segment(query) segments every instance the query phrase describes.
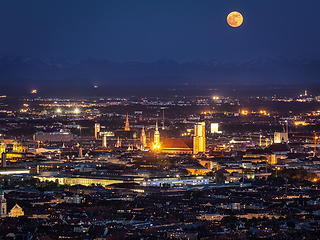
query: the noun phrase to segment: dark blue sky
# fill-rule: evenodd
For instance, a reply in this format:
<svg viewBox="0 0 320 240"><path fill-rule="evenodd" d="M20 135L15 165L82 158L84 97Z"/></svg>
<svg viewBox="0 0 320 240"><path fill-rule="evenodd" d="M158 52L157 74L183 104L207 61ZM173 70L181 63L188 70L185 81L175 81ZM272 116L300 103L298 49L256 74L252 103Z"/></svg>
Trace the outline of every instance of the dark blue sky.
<svg viewBox="0 0 320 240"><path fill-rule="evenodd" d="M238 0L234 1L198 0L110 0L0 0L0 55L21 56L87 58L106 59L118 61L142 61L146 62L155 61L161 58L168 58L178 61L185 61L193 59L215 59L223 62L238 61L245 61L259 56L273 57L282 56L300 59L305 58L320 59L320 0ZM232 11L239 11L244 16L244 23L238 28L232 28L226 22L226 16Z"/></svg>

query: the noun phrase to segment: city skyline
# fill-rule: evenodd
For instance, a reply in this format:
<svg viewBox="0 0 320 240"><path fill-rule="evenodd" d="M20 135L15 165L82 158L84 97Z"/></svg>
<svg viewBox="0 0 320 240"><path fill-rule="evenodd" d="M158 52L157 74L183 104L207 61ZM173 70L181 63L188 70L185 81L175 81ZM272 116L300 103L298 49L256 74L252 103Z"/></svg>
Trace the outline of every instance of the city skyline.
<svg viewBox="0 0 320 240"><path fill-rule="evenodd" d="M0 0L0 239L54 240L67 239L110 240L144 240L289 239L318 239L320 232L320 41L320 0L271 0L267 1L247 0L228 1L196 0L121 0Z"/></svg>

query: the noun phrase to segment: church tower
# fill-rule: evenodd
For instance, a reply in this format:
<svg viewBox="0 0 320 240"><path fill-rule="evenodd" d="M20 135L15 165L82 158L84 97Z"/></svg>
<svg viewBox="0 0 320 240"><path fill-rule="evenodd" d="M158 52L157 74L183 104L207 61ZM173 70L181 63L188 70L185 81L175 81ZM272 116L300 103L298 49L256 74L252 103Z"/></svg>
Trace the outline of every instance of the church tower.
<svg viewBox="0 0 320 240"><path fill-rule="evenodd" d="M125 131L130 131L130 129L128 117L128 113L127 113L125 127Z"/></svg>
<svg viewBox="0 0 320 240"><path fill-rule="evenodd" d="M118 136L117 142L115 146L116 147L121 147L121 141L119 137Z"/></svg>
<svg viewBox="0 0 320 240"><path fill-rule="evenodd" d="M197 122L194 127L193 147L193 154L197 154L200 152L205 153L206 149L206 145L205 130L205 122Z"/></svg>
<svg viewBox="0 0 320 240"><path fill-rule="evenodd" d="M143 150L146 146L146 136L144 128L144 125L141 132L140 141L142 148Z"/></svg>
<svg viewBox="0 0 320 240"><path fill-rule="evenodd" d="M6 200L4 196L4 193L1 187L0 190L0 216L1 218L6 217L7 213L7 204Z"/></svg>
<svg viewBox="0 0 320 240"><path fill-rule="evenodd" d="M153 145L154 149L156 149L160 148L160 134L158 128L158 121L156 121L156 128L154 134L154 141Z"/></svg>

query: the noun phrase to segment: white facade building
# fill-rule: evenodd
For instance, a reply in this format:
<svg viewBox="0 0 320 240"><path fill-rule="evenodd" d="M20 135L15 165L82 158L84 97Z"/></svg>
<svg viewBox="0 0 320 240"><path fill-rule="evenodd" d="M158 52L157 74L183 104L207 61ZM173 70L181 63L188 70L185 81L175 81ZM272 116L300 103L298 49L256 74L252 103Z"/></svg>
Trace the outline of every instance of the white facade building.
<svg viewBox="0 0 320 240"><path fill-rule="evenodd" d="M209 179L201 176L196 176L198 177L187 177L181 178L177 177L159 178L148 179L140 182L141 187L142 186L149 187L159 187L164 186L177 187L181 187L184 185L194 185L192 186L199 185L204 185L209 184Z"/></svg>

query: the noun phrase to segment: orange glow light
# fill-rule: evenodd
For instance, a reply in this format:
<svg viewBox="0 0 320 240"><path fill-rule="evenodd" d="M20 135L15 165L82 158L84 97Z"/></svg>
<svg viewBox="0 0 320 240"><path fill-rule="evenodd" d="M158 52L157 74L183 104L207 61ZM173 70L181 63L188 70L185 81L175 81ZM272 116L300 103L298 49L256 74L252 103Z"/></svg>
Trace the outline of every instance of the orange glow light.
<svg viewBox="0 0 320 240"><path fill-rule="evenodd" d="M248 113L248 111L246 110L242 110L241 113L243 115L247 115Z"/></svg>
<svg viewBox="0 0 320 240"><path fill-rule="evenodd" d="M161 146L159 145L161 144L154 144L153 147L154 150L159 150Z"/></svg>
<svg viewBox="0 0 320 240"><path fill-rule="evenodd" d="M294 125L295 123L295 127L296 126L300 125L305 126L309 124L304 121L295 121Z"/></svg>

